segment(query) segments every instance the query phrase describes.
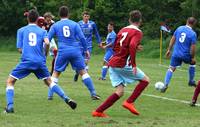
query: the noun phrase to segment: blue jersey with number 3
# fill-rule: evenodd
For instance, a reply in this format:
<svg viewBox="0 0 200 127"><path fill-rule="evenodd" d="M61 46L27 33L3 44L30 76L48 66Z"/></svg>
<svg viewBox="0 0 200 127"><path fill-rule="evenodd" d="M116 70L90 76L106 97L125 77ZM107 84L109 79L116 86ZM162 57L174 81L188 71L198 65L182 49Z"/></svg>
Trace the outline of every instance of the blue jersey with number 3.
<svg viewBox="0 0 200 127"><path fill-rule="evenodd" d="M80 45L79 47L80 40L86 52L87 48L87 46L85 38L83 32L82 32L80 27L79 24L73 21L66 18L67 19L62 19L51 26L48 35L50 41L52 39L54 35L56 35L58 40L58 51L75 50L80 50Z"/></svg>
<svg viewBox="0 0 200 127"><path fill-rule="evenodd" d="M46 59L43 50L43 46L44 38L48 38L47 36L47 32L41 28L39 27L35 24L30 24L21 28L17 31L17 48L21 48L22 50L22 54L21 59L22 61L39 62L46 62Z"/></svg>
<svg viewBox="0 0 200 127"><path fill-rule="evenodd" d="M172 56L179 57L186 57L190 56L190 48L192 44L196 44L197 39L197 35L196 34L192 29L192 28L186 25L184 26L182 26L178 27L174 33L175 41L174 50Z"/></svg>

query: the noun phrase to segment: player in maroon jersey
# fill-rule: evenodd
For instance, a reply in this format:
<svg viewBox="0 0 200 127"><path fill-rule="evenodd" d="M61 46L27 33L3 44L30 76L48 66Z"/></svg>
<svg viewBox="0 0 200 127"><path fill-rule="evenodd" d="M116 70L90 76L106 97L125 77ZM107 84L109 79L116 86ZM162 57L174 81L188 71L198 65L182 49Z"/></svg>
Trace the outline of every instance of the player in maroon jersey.
<svg viewBox="0 0 200 127"><path fill-rule="evenodd" d="M115 44L115 48L114 48L116 52L110 60L108 64L110 68L109 69L110 77L112 85L112 86L116 88L115 92L104 101L96 110L92 112L92 116L95 117L109 117L103 112L107 109L113 105L119 98L123 96L124 92L124 87L128 84L132 83L136 81L140 81L139 82L134 90L128 99L123 102L122 106L127 109L132 113L136 115L139 115L139 113L136 109L134 105L135 100L139 97L142 92L147 86L149 83L149 77L144 74L136 65L136 59L135 61L136 53L138 50L142 50L142 47L140 43L142 39L142 33L140 29L138 28L141 24L142 16L140 11L136 10L130 12L130 16L129 19L130 25L121 29L118 34L117 37ZM120 49L117 52L116 49Z"/></svg>

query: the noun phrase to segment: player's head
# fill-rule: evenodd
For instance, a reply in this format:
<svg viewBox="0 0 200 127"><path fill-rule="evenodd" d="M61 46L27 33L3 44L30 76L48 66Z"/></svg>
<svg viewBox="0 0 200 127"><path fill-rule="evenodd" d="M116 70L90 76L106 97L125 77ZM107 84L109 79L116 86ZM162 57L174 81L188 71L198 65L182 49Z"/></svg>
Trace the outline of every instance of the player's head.
<svg viewBox="0 0 200 127"><path fill-rule="evenodd" d="M30 10L29 10L27 18L29 23L36 23L37 20L39 16L39 14L36 9L32 9Z"/></svg>
<svg viewBox="0 0 200 127"><path fill-rule="evenodd" d="M42 28L43 27L45 26L45 21L44 17L40 17L42 16L38 17L37 21L37 25Z"/></svg>
<svg viewBox="0 0 200 127"><path fill-rule="evenodd" d="M45 21L47 24L51 24L52 22L52 20L54 17L51 12L47 12L43 15L45 20Z"/></svg>
<svg viewBox="0 0 200 127"><path fill-rule="evenodd" d="M129 15L129 21L130 23L134 23L140 25L140 24L142 21L142 15L140 11L138 10L134 10L130 12Z"/></svg>
<svg viewBox="0 0 200 127"><path fill-rule="evenodd" d="M186 24L192 27L193 27L197 24L197 20L193 17L189 17L187 20Z"/></svg>
<svg viewBox="0 0 200 127"><path fill-rule="evenodd" d="M108 31L108 32L112 32L114 28L114 24L111 20L111 22L109 22L107 27Z"/></svg>
<svg viewBox="0 0 200 127"><path fill-rule="evenodd" d="M69 12L69 10L67 6L61 6L59 9L59 16L62 18L68 18Z"/></svg>
<svg viewBox="0 0 200 127"><path fill-rule="evenodd" d="M82 14L83 20L84 22L88 22L88 21L90 18L89 12L88 11L84 11Z"/></svg>

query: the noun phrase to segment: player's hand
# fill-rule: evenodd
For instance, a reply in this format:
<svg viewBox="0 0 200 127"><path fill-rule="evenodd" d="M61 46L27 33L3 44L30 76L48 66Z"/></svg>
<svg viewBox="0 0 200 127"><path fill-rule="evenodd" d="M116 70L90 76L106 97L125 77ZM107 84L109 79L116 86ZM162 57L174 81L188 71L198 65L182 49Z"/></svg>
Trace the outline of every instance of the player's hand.
<svg viewBox="0 0 200 127"><path fill-rule="evenodd" d="M89 59L90 58L90 54L88 50L84 53L86 54L86 58Z"/></svg>
<svg viewBox="0 0 200 127"><path fill-rule="evenodd" d="M133 67L133 74L136 75L137 73L137 68L135 67Z"/></svg>
<svg viewBox="0 0 200 127"><path fill-rule="evenodd" d="M106 46L102 46L102 49L106 49Z"/></svg>
<svg viewBox="0 0 200 127"><path fill-rule="evenodd" d="M103 48L102 43L103 42L99 43L98 47L99 46L101 48Z"/></svg>
<svg viewBox="0 0 200 127"><path fill-rule="evenodd" d="M171 51L169 50L167 50L166 55L167 58L170 58L171 54Z"/></svg>
<svg viewBox="0 0 200 127"><path fill-rule="evenodd" d="M139 44L136 49L138 51L142 51L143 50L143 46L140 44Z"/></svg>

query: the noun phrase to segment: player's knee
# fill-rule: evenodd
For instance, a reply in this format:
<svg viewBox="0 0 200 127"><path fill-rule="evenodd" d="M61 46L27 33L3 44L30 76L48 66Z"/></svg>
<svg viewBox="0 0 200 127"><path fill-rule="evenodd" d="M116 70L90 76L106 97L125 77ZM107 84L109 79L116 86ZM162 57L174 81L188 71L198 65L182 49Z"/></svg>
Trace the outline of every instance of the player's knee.
<svg viewBox="0 0 200 127"><path fill-rule="evenodd" d="M147 82L149 85L150 79L149 77L145 75L145 76L142 81Z"/></svg>
<svg viewBox="0 0 200 127"><path fill-rule="evenodd" d="M172 72L172 73L177 69L173 67L169 67L168 71Z"/></svg>
<svg viewBox="0 0 200 127"><path fill-rule="evenodd" d="M16 80L13 78L11 78L9 77L6 82L7 86L13 86Z"/></svg>
<svg viewBox="0 0 200 127"><path fill-rule="evenodd" d="M117 87L117 88L115 92L119 97L122 97L124 94L124 85L122 84L118 86Z"/></svg>

